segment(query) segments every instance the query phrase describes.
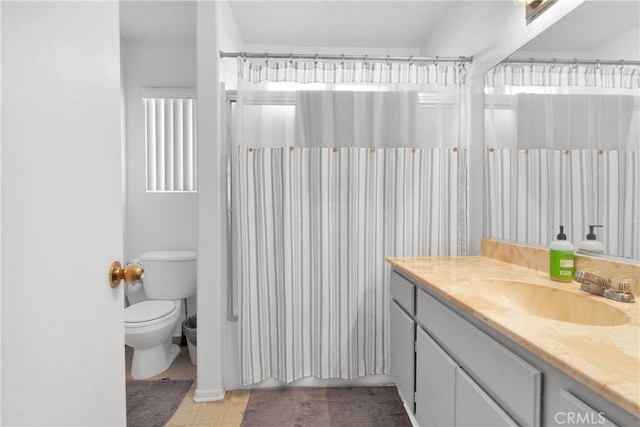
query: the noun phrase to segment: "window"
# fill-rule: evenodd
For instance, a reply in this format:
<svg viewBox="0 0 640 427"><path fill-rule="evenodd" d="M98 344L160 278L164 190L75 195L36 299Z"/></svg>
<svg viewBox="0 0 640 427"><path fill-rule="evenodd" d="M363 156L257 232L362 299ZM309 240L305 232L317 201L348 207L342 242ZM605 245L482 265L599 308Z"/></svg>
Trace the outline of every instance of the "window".
<svg viewBox="0 0 640 427"><path fill-rule="evenodd" d="M197 157L196 106L195 91L186 89L145 89L144 94L146 162L146 192L196 192Z"/></svg>

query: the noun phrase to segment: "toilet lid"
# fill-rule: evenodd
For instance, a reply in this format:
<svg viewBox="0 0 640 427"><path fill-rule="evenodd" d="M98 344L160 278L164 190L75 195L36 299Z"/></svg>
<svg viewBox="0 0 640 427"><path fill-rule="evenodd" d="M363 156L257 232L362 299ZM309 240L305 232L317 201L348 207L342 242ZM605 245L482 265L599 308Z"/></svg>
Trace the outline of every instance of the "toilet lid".
<svg viewBox="0 0 640 427"><path fill-rule="evenodd" d="M146 322L166 316L175 310L176 306L174 302L169 300L150 300L135 304L125 309L125 313L124 315L126 323L135 323Z"/></svg>

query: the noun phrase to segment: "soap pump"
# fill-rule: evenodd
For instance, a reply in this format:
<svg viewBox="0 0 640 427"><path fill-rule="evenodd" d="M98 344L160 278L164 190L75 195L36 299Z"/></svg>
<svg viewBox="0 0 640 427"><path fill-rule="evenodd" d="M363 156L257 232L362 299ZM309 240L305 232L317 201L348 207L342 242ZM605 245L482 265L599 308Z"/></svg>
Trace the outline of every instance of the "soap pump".
<svg viewBox="0 0 640 427"><path fill-rule="evenodd" d="M561 225L559 226L560 232L557 236L557 240L553 241L550 246L550 278L555 281L565 282L569 282L573 281L574 273L574 246L568 241L566 236L563 231L565 226Z"/></svg>
<svg viewBox="0 0 640 427"><path fill-rule="evenodd" d="M597 240L597 236L594 232L594 227L604 227L601 225L589 225L589 232L586 236L586 240L584 240L579 244L578 249L580 252L600 254L604 254L604 247L603 243Z"/></svg>

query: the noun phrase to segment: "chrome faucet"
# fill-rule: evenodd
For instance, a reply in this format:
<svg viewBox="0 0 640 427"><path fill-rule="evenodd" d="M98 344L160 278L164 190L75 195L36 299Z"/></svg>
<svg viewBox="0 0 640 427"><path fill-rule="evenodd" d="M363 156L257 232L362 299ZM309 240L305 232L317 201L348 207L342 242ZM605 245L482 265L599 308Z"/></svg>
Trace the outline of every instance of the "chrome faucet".
<svg viewBox="0 0 640 427"><path fill-rule="evenodd" d="M574 278L577 282L581 283L580 290L618 301L631 303L635 301L634 295L631 292L631 279L625 278L607 279L590 272L584 271L576 271Z"/></svg>

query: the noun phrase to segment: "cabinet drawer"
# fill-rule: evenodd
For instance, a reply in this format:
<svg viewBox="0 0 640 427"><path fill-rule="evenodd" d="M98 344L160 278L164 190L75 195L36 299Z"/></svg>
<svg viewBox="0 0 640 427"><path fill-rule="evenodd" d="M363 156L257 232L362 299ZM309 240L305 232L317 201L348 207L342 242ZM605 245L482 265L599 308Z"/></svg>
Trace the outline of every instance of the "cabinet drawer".
<svg viewBox="0 0 640 427"><path fill-rule="evenodd" d="M414 298L415 286L394 271L391 272L390 289L391 297L410 314L414 314Z"/></svg>
<svg viewBox="0 0 640 427"><path fill-rule="evenodd" d="M418 288L417 295L416 318L467 373L520 425L539 426L541 415L541 373L529 364L495 341L423 290Z"/></svg>

